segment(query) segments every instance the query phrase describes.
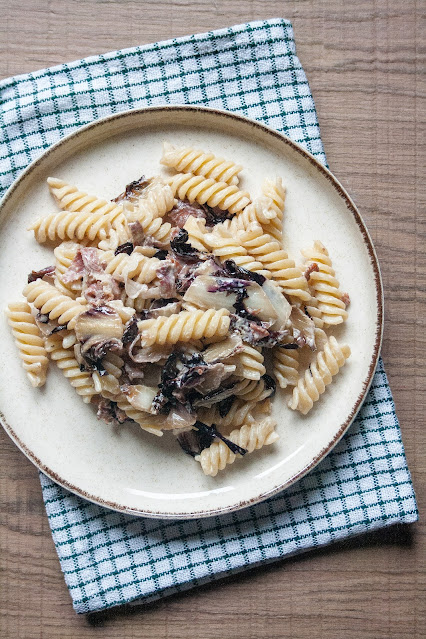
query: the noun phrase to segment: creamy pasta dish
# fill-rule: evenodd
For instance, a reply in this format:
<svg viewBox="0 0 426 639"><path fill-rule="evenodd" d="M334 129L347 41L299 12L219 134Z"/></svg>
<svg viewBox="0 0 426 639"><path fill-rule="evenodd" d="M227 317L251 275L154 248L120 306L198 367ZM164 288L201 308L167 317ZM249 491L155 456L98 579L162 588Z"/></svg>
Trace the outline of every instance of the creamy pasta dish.
<svg viewBox="0 0 426 639"><path fill-rule="evenodd" d="M33 387L44 385L50 359L58 366L83 401L95 407L98 418L115 425L130 421L154 436L171 430L184 452L192 456L206 475L215 476L220 469L279 439L270 409L277 385L288 392L288 409L307 414L351 354L348 345L340 344L329 331L347 319L348 295L340 290L329 253L320 240L303 250L297 263L288 254L283 243L285 189L280 178L265 180L254 199L240 185L241 166L207 152L165 144L162 158L163 174L128 183L123 193L111 201L83 192L62 179L48 178L47 183L57 208L36 220L30 228L39 243L47 243L53 249L52 264L29 274L22 300L8 305L7 315L24 369Z"/></svg>

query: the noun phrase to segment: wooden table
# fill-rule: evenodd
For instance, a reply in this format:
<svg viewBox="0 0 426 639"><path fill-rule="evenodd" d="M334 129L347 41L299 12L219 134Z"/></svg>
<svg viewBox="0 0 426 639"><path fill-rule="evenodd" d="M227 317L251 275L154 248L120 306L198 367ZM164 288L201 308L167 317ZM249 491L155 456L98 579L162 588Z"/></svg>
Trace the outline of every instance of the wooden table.
<svg viewBox="0 0 426 639"><path fill-rule="evenodd" d="M299 56L308 76L318 111L323 140L331 168L352 194L369 226L381 263L386 299L386 319L383 354L392 387L421 512L425 510L426 432L424 421L426 400L425 328L426 234L424 162L425 89L424 56L425 31L421 29L421 0L328 1L198 0L101 1L91 0L20 0L2 0L0 26L0 77L5 77L93 54L271 16L283 16L293 21ZM424 524L396 527L285 561L140 609L116 609L85 618L74 614L56 555L42 501L37 471L1 430L0 489L1 511L0 636L6 639L128 638L173 639L245 638L410 639L426 637L425 565L426 549Z"/></svg>

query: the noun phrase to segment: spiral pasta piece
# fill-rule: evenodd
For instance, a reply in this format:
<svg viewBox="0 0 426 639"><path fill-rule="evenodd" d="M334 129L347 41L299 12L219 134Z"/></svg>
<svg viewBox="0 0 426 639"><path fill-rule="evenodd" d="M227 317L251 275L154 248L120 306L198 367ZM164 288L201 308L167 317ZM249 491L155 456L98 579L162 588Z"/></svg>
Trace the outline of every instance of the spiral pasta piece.
<svg viewBox="0 0 426 639"><path fill-rule="evenodd" d="M124 210L128 222L133 222L138 221L142 228L144 235L151 237L158 242L163 243L170 243L171 224L167 222L163 222L162 217L173 208L174 202L174 195L172 189L167 185L156 184L150 191L148 197L138 200L135 206L130 206Z"/></svg>
<svg viewBox="0 0 426 639"><path fill-rule="evenodd" d="M162 217L173 208L175 201L173 192L170 186L157 179L147 188L138 202L151 211L155 217Z"/></svg>
<svg viewBox="0 0 426 639"><path fill-rule="evenodd" d="M270 235L264 232L261 226L257 225L244 232L239 232L237 242L244 247L253 258L259 261L268 271L273 280L276 281L284 293L306 301L311 299L311 294L309 293L307 281L302 272L289 257L286 251L282 249L280 244Z"/></svg>
<svg viewBox="0 0 426 639"><path fill-rule="evenodd" d="M272 418L268 417L261 421L250 425L244 424L240 429L232 431L227 438L231 441L250 453L260 449L264 446L273 444L279 437L275 431L276 423ZM242 456L234 454L227 445L220 440L215 442L201 452L195 459L200 463L204 474L212 477L216 476L219 470L223 470L226 466L234 463L235 459Z"/></svg>
<svg viewBox="0 0 426 639"><path fill-rule="evenodd" d="M128 228L126 217L122 214L114 221L110 230L106 238L98 242L98 248L106 251L109 250L115 250L119 246L132 239L131 234Z"/></svg>
<svg viewBox="0 0 426 639"><path fill-rule="evenodd" d="M348 345L339 345L336 339L332 336L330 336L322 351L318 353L314 360L304 374L299 380L293 391L292 397L288 404L291 409L300 411L304 415L310 411L313 405L331 382L333 377L338 373L340 369L345 363L351 352Z"/></svg>
<svg viewBox="0 0 426 639"><path fill-rule="evenodd" d="M281 389L285 389L288 386L294 386L298 383L299 377L298 373L299 363L299 349L287 349L278 346L274 347L272 355L273 359L273 373ZM290 338L286 341L289 342Z"/></svg>
<svg viewBox="0 0 426 639"><path fill-rule="evenodd" d="M210 309L205 311L200 310L193 312L185 311L165 317L161 316L155 319L150 319L141 321L137 324L141 335L141 342L142 346L149 346L155 343L160 344L174 344L178 342L186 342L203 338L221 337L226 335L229 329L230 320L229 313L226 309L215 310Z"/></svg>
<svg viewBox="0 0 426 639"><path fill-rule="evenodd" d="M190 215L182 228L188 232L188 241L193 247L199 251L204 252L209 252L209 247L206 241L206 237L210 232L206 228L206 221L201 218L196 218Z"/></svg>
<svg viewBox="0 0 426 639"><path fill-rule="evenodd" d="M262 191L264 195L272 200L272 209L276 211L276 216L263 226L265 232L269 234L281 243L282 239L282 233L283 215L285 203L286 191L285 187L282 184L282 179L277 177L274 181L268 178L264 180L262 187Z"/></svg>
<svg viewBox="0 0 426 639"><path fill-rule="evenodd" d="M228 364L237 366L234 375L236 376L251 380L259 380L265 374L266 370L264 364L264 358L260 349L245 343L244 344L244 349L230 357L226 360Z"/></svg>
<svg viewBox="0 0 426 639"><path fill-rule="evenodd" d="M54 280L55 286L61 293L75 299L81 290L82 286L81 282L64 282L62 278L65 272L70 266L76 255L80 245L74 242L69 241L60 243L54 250L55 260L55 276Z"/></svg>
<svg viewBox="0 0 426 639"><path fill-rule="evenodd" d="M324 321L322 318L322 314L318 306L318 301L315 297L311 297L310 301L307 301L304 307L304 310L313 321L317 329L322 329L324 325Z"/></svg>
<svg viewBox="0 0 426 639"><path fill-rule="evenodd" d="M64 181L54 178L47 179L52 194L62 210L40 218L28 229L34 231L37 241L41 243L50 240L76 239L81 240L88 239L92 241L106 238L110 231L114 222L122 213L123 209L122 205L107 201L80 191L74 186L68 184Z"/></svg>
<svg viewBox="0 0 426 639"><path fill-rule="evenodd" d="M69 345L67 342L70 337L74 334L73 331L68 330L64 330L59 333L54 333L44 338L44 346L48 354L61 347L65 350L68 350L72 348L76 342L76 340L72 341Z"/></svg>
<svg viewBox="0 0 426 639"><path fill-rule="evenodd" d="M25 302L15 302L8 305L6 312L8 318L8 322L12 329L12 334L19 352L19 356L22 362L22 365L33 387L38 387L43 386L46 380L48 365L48 360L46 351L43 340L31 311L29 304Z"/></svg>
<svg viewBox="0 0 426 639"><path fill-rule="evenodd" d="M69 329L74 327L77 316L86 309L80 302L60 293L56 288L47 282L39 279L26 285L22 293L26 297L28 302L33 303L36 308L43 314L48 314L51 320L57 319L59 324L68 324Z"/></svg>
<svg viewBox="0 0 426 639"><path fill-rule="evenodd" d="M222 210L226 210L232 213L237 213L243 210L250 202L250 197L248 193L239 190L237 186L228 184L225 182L217 182L210 178L205 178L202 176L196 176L190 173L179 173L168 180L175 196L182 200L186 199L192 203L196 201L201 204L207 204L212 207L218 207Z"/></svg>
<svg viewBox="0 0 426 639"><path fill-rule="evenodd" d="M51 359L56 362L59 369L60 369L76 391L82 398L85 403L89 403L96 392L91 374L85 371L81 371L78 363L76 359L72 348L67 349L63 348L63 337L59 334L55 334L46 339L46 348L50 354Z"/></svg>
<svg viewBox="0 0 426 639"><path fill-rule="evenodd" d="M163 147L163 155L160 162L167 167L172 168L181 173L190 173L201 176L232 185L237 185L239 181L238 176L243 167L225 159L216 157L214 154L206 152L189 147L177 148L170 144L164 142Z"/></svg>
<svg viewBox="0 0 426 639"><path fill-rule="evenodd" d="M92 379L93 383L96 393L101 395L105 398L115 400L121 393L120 385L116 377L110 374L106 374L101 375L97 370L92 373Z"/></svg>
<svg viewBox="0 0 426 639"><path fill-rule="evenodd" d="M160 417L161 416L150 415L133 407L123 395L116 400L118 408L126 414L128 418L138 423L141 429L154 435L161 437L164 434L161 428L164 421L164 416Z"/></svg>
<svg viewBox="0 0 426 639"><path fill-rule="evenodd" d="M116 255L111 251L105 252L102 256L102 261L106 262L105 272L120 282L124 282L128 279L132 279L142 284L149 284L155 279L157 269L161 262L156 258L149 258L144 256L139 253L134 252L129 255L125 253L120 253Z"/></svg>
<svg viewBox="0 0 426 639"><path fill-rule="evenodd" d="M149 309L153 301L153 298L148 298L138 297L133 299L126 295L124 291L123 292L122 301L124 306L128 310L132 310L133 313L138 312Z"/></svg>
<svg viewBox="0 0 426 639"><path fill-rule="evenodd" d="M232 391L235 396L248 402L260 402L269 397L274 391L274 389L268 386L262 378L259 381L246 379L241 380L233 387Z"/></svg>
<svg viewBox="0 0 426 639"><path fill-rule="evenodd" d="M243 211L234 216L231 220L226 220L216 227L218 228L222 228L233 234L237 233L239 231L246 231L254 224L265 225L269 224L273 218L277 217L277 212L273 205L271 198L265 197L260 197L255 199L252 203L245 207Z"/></svg>
<svg viewBox="0 0 426 639"><path fill-rule="evenodd" d="M254 414L257 407L257 402L251 402L244 399L236 398L232 404L231 407L225 416L221 416L218 407L214 406L209 408L201 408L197 414L199 420L208 425L212 425L213 424L222 430L227 430L230 428L236 428L245 423L251 423L255 421Z"/></svg>
<svg viewBox="0 0 426 639"><path fill-rule="evenodd" d="M108 302L108 306L112 307L117 313L124 324L125 324L132 318L135 313L134 308L130 307L122 302L122 300L112 300Z"/></svg>
<svg viewBox="0 0 426 639"><path fill-rule="evenodd" d="M259 273L268 278L271 278L271 273L264 269L262 263L251 256L239 241L238 237L233 236L231 233L223 229L219 230L215 229L210 233L205 235L205 243L210 247L211 252L223 262L229 260L233 260L237 265L253 272Z"/></svg>
<svg viewBox="0 0 426 639"><path fill-rule="evenodd" d="M104 367L108 374L118 379L121 375L124 364L124 360L120 356L110 350L105 356L102 361L102 366Z"/></svg>
<svg viewBox="0 0 426 639"><path fill-rule="evenodd" d="M309 284L318 303L318 308L325 326L337 325L346 320L348 316L345 303L342 299L342 293L339 288L339 283L335 276L335 272L327 250L321 242L315 241L313 247L302 251L302 253L306 259L307 266L316 263L319 270L310 273Z"/></svg>

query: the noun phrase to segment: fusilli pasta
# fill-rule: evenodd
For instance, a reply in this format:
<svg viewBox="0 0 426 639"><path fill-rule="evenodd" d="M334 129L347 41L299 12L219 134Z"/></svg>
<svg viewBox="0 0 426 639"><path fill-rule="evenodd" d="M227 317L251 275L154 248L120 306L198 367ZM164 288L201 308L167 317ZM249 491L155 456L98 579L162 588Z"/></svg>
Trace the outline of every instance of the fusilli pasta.
<svg viewBox="0 0 426 639"><path fill-rule="evenodd" d="M175 344L178 342L187 342L195 339L219 337L225 336L228 331L230 322L229 313L226 309L215 310L211 309L204 311L201 310L192 312L185 311L166 317L162 316L155 319L142 320L137 324L141 335L141 344L145 346L149 346L155 343L160 344Z"/></svg>
<svg viewBox="0 0 426 639"><path fill-rule="evenodd" d="M174 195L172 189L169 185L158 182L156 182L145 190L143 195L137 202L137 206L128 205L125 209L126 218L130 221L138 221L142 223L142 219L155 218L162 217L173 208L174 202ZM153 233L147 233L149 236Z"/></svg>
<svg viewBox="0 0 426 639"><path fill-rule="evenodd" d="M301 250L306 260L307 267L314 263L318 265L318 271L311 272L309 282L314 295L318 303L318 308L321 313L321 317L326 327L339 324L346 320L348 315L345 309L346 305L342 299L342 293L339 288L339 283L335 276L335 272L332 267L332 263L327 250L321 242L316 241L311 249Z"/></svg>
<svg viewBox="0 0 426 639"><path fill-rule="evenodd" d="M299 362L299 349L286 349L276 345L273 350L273 373L280 387L284 390L288 386L295 386L297 383L299 378L298 374Z"/></svg>
<svg viewBox="0 0 426 639"><path fill-rule="evenodd" d="M325 346L323 351L319 352L314 360L304 374L299 380L293 391L292 397L288 404L291 409L300 411L304 415L310 411L313 405L331 382L333 377L338 373L340 368L344 365L351 352L349 346L345 345L340 346L334 337L330 336L328 342Z"/></svg>
<svg viewBox="0 0 426 639"><path fill-rule="evenodd" d="M246 379L240 380L232 389L234 395L249 402L260 402L269 397L274 391L274 389L266 384L262 377L259 381Z"/></svg>
<svg viewBox="0 0 426 639"><path fill-rule="evenodd" d="M69 297L60 293L56 288L47 282L39 279L26 285L23 291L23 295L27 298L28 302L33 303L36 308L43 314L47 314L51 320L57 320L59 324L68 324L68 328L72 328L78 315L85 310L85 307L76 300L73 300Z"/></svg>
<svg viewBox="0 0 426 639"><path fill-rule="evenodd" d="M43 386L46 380L48 365L48 360L43 341L28 303L24 302L16 302L8 305L6 313L8 318L8 322L12 329L12 333L19 351L19 356L22 361L22 365L33 387L38 387Z"/></svg>
<svg viewBox="0 0 426 639"><path fill-rule="evenodd" d="M189 147L177 148L167 143L163 143L163 155L160 163L181 173L191 173L198 176L199 175L232 185L238 185L238 175L242 170L242 166L215 156L214 154L206 152Z"/></svg>
<svg viewBox="0 0 426 639"><path fill-rule="evenodd" d="M261 262L253 258L241 244L238 238L234 236L228 231L223 229L219 230L215 230L210 233L206 234L205 239L206 244L210 247L211 252L223 262L228 260L232 260L239 266L251 271L259 273L268 278L271 277L270 271L264 269Z"/></svg>
<svg viewBox="0 0 426 639"><path fill-rule="evenodd" d="M106 398L114 400L119 396L121 392L119 383L116 377L110 374L106 374L101 375L97 370L92 373L92 379L95 390L98 394Z"/></svg>
<svg viewBox="0 0 426 639"><path fill-rule="evenodd" d="M214 424L217 427L223 429L236 428L245 423L251 423L255 421L254 414L257 405L256 401L250 402L244 399L236 398L231 407L225 416L221 416L218 407L214 406L210 408L204 408L200 409L198 415L200 421L208 425Z"/></svg>
<svg viewBox="0 0 426 639"><path fill-rule="evenodd" d="M112 203L79 191L76 187L55 178L48 178L48 183L52 192L62 211L39 218L29 229L34 231L37 241L42 243L48 240L67 239L76 239L81 240L88 239L92 241L106 238L110 231L115 220L122 215L123 208L121 204Z"/></svg>
<svg viewBox="0 0 426 639"><path fill-rule="evenodd" d="M274 281L276 281L284 293L303 300L310 300L311 296L308 290L308 286L307 281L302 272L295 264L293 260L289 259L288 254L282 249L280 245L271 235L264 233L260 226L256 226L245 232L239 232L238 237L239 242L248 252L252 256L268 269Z"/></svg>
<svg viewBox="0 0 426 639"><path fill-rule="evenodd" d="M204 252L208 252L209 248L206 241L206 237L209 233L206 228L206 224L205 220L200 218L196 218L191 215L186 221L183 227L188 233L188 241L193 247L199 251Z"/></svg>
<svg viewBox="0 0 426 639"><path fill-rule="evenodd" d="M230 357L226 360L228 364L235 365L236 367L235 374L236 376L251 380L259 380L265 374L266 370L264 364L264 358L261 352L260 348L244 343L244 349Z"/></svg>
<svg viewBox="0 0 426 639"><path fill-rule="evenodd" d="M98 248L106 251L109 250L115 250L119 246L124 243L131 240L131 234L129 230L124 214L117 217L117 218L113 223L107 237L98 243Z"/></svg>
<svg viewBox="0 0 426 639"><path fill-rule="evenodd" d="M52 360L55 361L58 367L69 381L78 394L82 397L85 403L89 403L96 393L92 377L90 373L81 370L72 349L63 349L63 340L60 334L55 334L46 339L46 347Z"/></svg>
<svg viewBox="0 0 426 639"><path fill-rule="evenodd" d="M311 297L310 301L307 301L304 307L304 310L313 321L317 329L322 329L324 325L324 321L322 318L322 314L318 307L318 301L315 297Z"/></svg>
<svg viewBox="0 0 426 639"><path fill-rule="evenodd" d="M264 195L272 200L272 208L276 211L276 216L270 220L267 224L264 225L264 231L280 242L282 241L282 231L283 215L285 203L286 191L285 187L283 187L281 178L276 178L274 181L268 178L263 181L262 190Z"/></svg>
<svg viewBox="0 0 426 639"><path fill-rule="evenodd" d="M81 282L75 282L67 283L63 281L63 276L65 272L70 266L76 255L80 245L74 242L69 241L67 242L63 242L54 249L55 261L55 287L63 294L75 299L81 290Z"/></svg>
<svg viewBox="0 0 426 639"><path fill-rule="evenodd" d="M231 220L224 220L217 228L222 228L234 234L240 231L248 231L252 224L266 225L270 223L273 218L277 217L277 212L273 205L273 201L267 197L259 197L245 207L243 211L234 216Z"/></svg>
<svg viewBox="0 0 426 639"><path fill-rule="evenodd" d="M151 434L161 437L163 434L162 427L164 427L164 418L162 417L149 415L148 413L138 410L131 405L124 396L117 399L117 407L121 410L131 419L137 423L142 429Z"/></svg>
<svg viewBox="0 0 426 639"><path fill-rule="evenodd" d="M210 178L205 178L202 176L195 176L190 173L179 173L168 180L175 196L182 200L186 199L191 203L195 201L201 204L207 204L212 207L218 207L223 210L226 210L233 214L241 211L250 203L250 197L248 193L239 190L237 186L228 184L225 182L217 182Z"/></svg>
<svg viewBox="0 0 426 639"><path fill-rule="evenodd" d="M243 425L240 429L232 431L228 439L250 453L274 442L278 439L278 435L275 431L276 423L272 418L268 417L257 423ZM205 449L195 458L201 465L204 474L213 477L217 475L218 471L233 463L237 457L223 441L220 440L215 442Z"/></svg>
<svg viewBox="0 0 426 639"><path fill-rule="evenodd" d="M157 205L151 205L148 200L140 199L136 206L126 213L128 222L139 222L142 228L143 234L160 243L169 243L171 238L171 224L168 222L163 222ZM173 205L172 202L170 209Z"/></svg>
<svg viewBox="0 0 426 639"><path fill-rule="evenodd" d="M125 282L128 278L142 284L149 284L155 279L158 266L162 263L156 258L149 258L144 256L139 253L134 252L130 255L124 253L120 253L116 255L111 251L105 252L102 256L102 260L106 262L105 272L112 275L118 282Z"/></svg>
<svg viewBox="0 0 426 639"><path fill-rule="evenodd" d="M102 365L105 369L109 375L111 375L117 379L120 378L124 364L124 360L120 356L113 352L109 351L102 360Z"/></svg>

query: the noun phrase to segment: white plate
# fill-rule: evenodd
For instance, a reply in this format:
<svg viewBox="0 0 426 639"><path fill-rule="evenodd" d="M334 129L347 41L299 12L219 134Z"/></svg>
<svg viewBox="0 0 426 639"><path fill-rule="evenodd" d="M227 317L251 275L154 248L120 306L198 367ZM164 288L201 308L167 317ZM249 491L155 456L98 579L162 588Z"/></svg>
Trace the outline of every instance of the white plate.
<svg viewBox="0 0 426 639"><path fill-rule="evenodd" d="M21 367L6 319L1 318L2 372L0 407L4 428L19 447L42 471L66 488L94 502L124 512L155 517L199 517L234 510L259 501L287 487L315 466L335 446L354 418L371 383L379 353L382 330L382 289L378 264L371 239L352 201L337 180L303 149L284 136L260 124L226 112L196 107L174 106L128 111L96 122L59 141L28 168L7 192L0 209L0 308L19 298L29 272L52 263L52 250L39 245L26 229L36 216L56 209L44 180L50 175L60 177L91 193L108 198L116 197L130 181L159 172L162 140L204 148L244 165L243 185L254 196L260 193L261 181L268 176L282 176L287 189L284 229L286 247L298 262L301 249L319 238L328 248L343 290L350 294L349 320L334 333L338 339L347 342L353 351L350 360L306 418L286 407L287 395L278 393L273 403L280 439L276 444L239 460L215 478L204 477L198 464L182 452L173 436L154 437L129 424L117 429L97 420L93 408L83 403L53 364L50 369L45 389L32 389Z"/></svg>

